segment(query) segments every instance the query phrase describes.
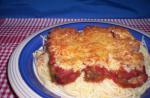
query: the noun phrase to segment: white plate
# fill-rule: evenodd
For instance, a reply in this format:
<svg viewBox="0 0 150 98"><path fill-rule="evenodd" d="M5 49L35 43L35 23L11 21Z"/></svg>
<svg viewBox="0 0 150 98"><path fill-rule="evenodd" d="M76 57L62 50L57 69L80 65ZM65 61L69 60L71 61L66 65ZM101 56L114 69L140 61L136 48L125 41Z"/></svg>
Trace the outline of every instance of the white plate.
<svg viewBox="0 0 150 98"><path fill-rule="evenodd" d="M79 30L88 25L96 25L104 27L111 26L120 26L128 29L133 35L133 36L139 40L141 40L143 35L145 37L145 41L147 44L149 46L147 46L150 52L150 44L147 43L149 43L150 43L150 36L143 32L129 27L118 24L102 22L92 21L85 21L83 22L78 22L61 24L50 27L40 31L30 36L26 39L16 48L11 57L9 61L8 70L8 76L12 87L16 93L20 98L36 98L45 97L43 98L49 97L47 98L59 97L59 95L56 95L51 92L44 87L38 80L34 71L33 62L33 57L32 53L42 46L42 38L39 36L45 36L47 35L49 30L56 27L73 27L78 29ZM142 98L150 98L150 88L148 91L143 94Z"/></svg>

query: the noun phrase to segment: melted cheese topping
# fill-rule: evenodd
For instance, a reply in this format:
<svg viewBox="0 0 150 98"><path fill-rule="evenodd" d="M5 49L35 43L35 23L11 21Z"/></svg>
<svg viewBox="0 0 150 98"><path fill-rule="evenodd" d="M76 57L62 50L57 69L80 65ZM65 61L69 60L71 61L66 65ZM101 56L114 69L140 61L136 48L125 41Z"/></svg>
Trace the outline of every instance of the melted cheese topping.
<svg viewBox="0 0 150 98"><path fill-rule="evenodd" d="M87 26L89 27L85 27L82 31L78 32L76 29L72 28L57 28L51 31L48 36L48 51L50 52L54 52L55 63L61 67L65 69L81 70L87 66L97 65L101 67L104 67L110 70L116 70L120 68L121 66L126 67L128 67L124 69L134 69L136 68L141 69L144 64L144 59L143 55L139 51L140 46L140 42L135 39L134 38L126 29L118 27L109 27L105 28L94 26Z"/></svg>

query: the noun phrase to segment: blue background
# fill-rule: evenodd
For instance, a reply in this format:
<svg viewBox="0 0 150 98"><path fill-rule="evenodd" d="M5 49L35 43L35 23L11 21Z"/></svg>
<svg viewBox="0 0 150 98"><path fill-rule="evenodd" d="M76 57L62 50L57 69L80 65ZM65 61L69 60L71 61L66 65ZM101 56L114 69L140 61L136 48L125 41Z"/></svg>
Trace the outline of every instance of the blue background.
<svg viewBox="0 0 150 98"><path fill-rule="evenodd" d="M150 16L150 0L0 0L0 18L19 17L33 17L31 18L38 17L59 18L149 18Z"/></svg>

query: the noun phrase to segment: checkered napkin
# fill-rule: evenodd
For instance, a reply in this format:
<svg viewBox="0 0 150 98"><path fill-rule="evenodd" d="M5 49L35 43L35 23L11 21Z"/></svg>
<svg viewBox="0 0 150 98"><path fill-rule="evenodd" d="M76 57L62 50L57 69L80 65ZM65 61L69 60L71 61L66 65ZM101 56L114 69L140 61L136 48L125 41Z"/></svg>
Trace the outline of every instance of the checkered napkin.
<svg viewBox="0 0 150 98"><path fill-rule="evenodd" d="M89 21L93 20L96 21L113 22L121 24L128 26L144 31L148 34L150 35L150 19L60 19L36 18L38 19L32 18L25 19L21 18L22 19L17 18L13 19L8 18L4 19L0 19L0 98L13 98L17 97L13 91L10 85L8 80L7 73L8 62L11 55L14 50L18 44L19 44L26 38L30 35L46 27L53 26L51 25L68 22L87 21L87 20Z"/></svg>

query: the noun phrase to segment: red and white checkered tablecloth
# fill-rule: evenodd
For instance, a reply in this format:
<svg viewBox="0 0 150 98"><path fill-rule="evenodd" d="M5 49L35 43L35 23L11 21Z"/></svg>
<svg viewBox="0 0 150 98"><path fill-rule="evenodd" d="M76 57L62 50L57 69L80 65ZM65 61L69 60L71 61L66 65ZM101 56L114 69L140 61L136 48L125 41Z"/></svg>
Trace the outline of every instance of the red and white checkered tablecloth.
<svg viewBox="0 0 150 98"><path fill-rule="evenodd" d="M13 98L17 97L13 91L9 83L7 75L7 68L9 59L12 53L18 44L19 44L26 38L30 35L46 27L53 26L51 25L68 22L82 21L91 20L98 21L113 22L118 23L132 27L146 32L146 33L150 34L150 19L65 19L41 18L25 18L27 19L19 18L7 18L5 19L0 19L0 98Z"/></svg>

